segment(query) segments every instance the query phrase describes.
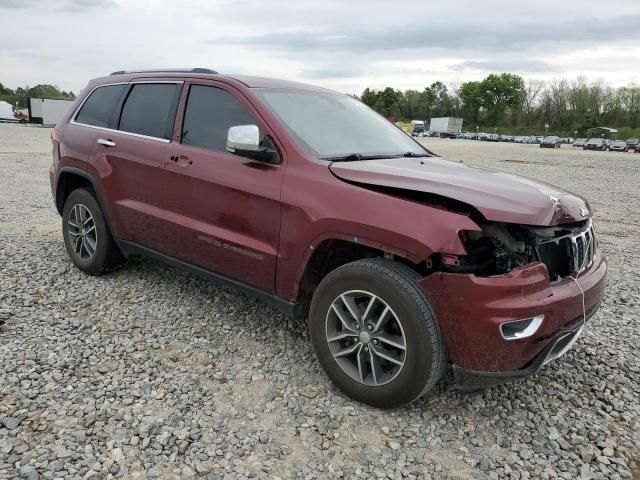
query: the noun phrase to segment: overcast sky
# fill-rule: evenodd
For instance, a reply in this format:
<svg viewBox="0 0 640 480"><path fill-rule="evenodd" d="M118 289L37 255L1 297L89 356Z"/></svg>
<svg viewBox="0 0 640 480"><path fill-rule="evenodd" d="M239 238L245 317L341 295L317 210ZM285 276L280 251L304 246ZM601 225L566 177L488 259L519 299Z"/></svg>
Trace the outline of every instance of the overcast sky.
<svg viewBox="0 0 640 480"><path fill-rule="evenodd" d="M546 79L584 75L593 80L601 78L617 86L640 82L640 0L508 1L441 1L317 0L310 2L299 0L0 0L0 82L10 87L48 83L78 92L90 78L101 76L114 70L162 67L208 67L224 72L276 77L315 83L347 93L361 93L365 87L423 88L437 79L453 84L484 77L487 73L507 71L525 76Z"/></svg>

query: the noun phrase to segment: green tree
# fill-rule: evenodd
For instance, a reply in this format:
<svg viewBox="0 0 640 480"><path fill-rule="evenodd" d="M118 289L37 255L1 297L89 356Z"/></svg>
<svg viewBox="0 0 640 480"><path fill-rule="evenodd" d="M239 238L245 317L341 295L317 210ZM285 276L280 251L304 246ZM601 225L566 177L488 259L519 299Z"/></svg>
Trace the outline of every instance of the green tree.
<svg viewBox="0 0 640 480"><path fill-rule="evenodd" d="M497 126L501 124L505 111L509 108L521 108L525 97L524 90L524 82L521 76L506 73L500 74L491 74L481 81L478 88L478 94L484 107L489 115L489 120L493 126Z"/></svg>
<svg viewBox="0 0 640 480"><path fill-rule="evenodd" d="M483 99L481 95L481 86L480 82L471 81L473 82L466 82L461 85L459 93L460 98L463 104L463 116L475 124L478 125L480 121L480 110L483 105Z"/></svg>
<svg viewBox="0 0 640 480"><path fill-rule="evenodd" d="M366 88L363 93L361 97L361 101L368 106L373 108L377 102L377 92L374 90L367 88Z"/></svg>

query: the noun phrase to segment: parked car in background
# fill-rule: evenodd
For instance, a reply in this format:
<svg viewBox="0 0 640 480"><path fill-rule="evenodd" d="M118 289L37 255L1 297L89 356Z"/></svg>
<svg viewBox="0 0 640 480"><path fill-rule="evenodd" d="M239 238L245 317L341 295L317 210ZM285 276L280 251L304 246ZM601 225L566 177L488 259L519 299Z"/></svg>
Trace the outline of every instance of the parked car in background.
<svg viewBox="0 0 640 480"><path fill-rule="evenodd" d="M583 147L584 150L598 150L603 151L607 150L608 143L605 139L599 138L589 138L585 143Z"/></svg>
<svg viewBox="0 0 640 480"><path fill-rule="evenodd" d="M540 148L560 148L561 146L561 139L557 136L548 136L544 138L540 144Z"/></svg>
<svg viewBox="0 0 640 480"><path fill-rule="evenodd" d="M640 139L635 138L637 139L628 139L626 143L628 147L628 151L633 151L636 153L640 153Z"/></svg>
<svg viewBox="0 0 640 480"><path fill-rule="evenodd" d="M585 144L587 140L586 138L578 138L573 141L573 147L584 147Z"/></svg>
<svg viewBox="0 0 640 480"><path fill-rule="evenodd" d="M320 87L260 77L225 75L206 69L120 72L91 81L52 132L52 162L49 172L54 203L61 217L61 231L70 260L87 275L97 275L135 255L149 256L250 293L276 307L287 316L308 323L311 342L319 362L338 388L357 400L378 407L397 407L426 394L450 370L458 383L474 389L533 374L571 348L603 300L608 264L595 236L589 204L579 196L544 183L439 158L414 139L356 99ZM265 328L286 328L282 322L271 321ZM93 280L96 295L101 293L100 284Z"/></svg>
<svg viewBox="0 0 640 480"><path fill-rule="evenodd" d="M539 144L541 141L541 137L533 136L528 136L530 137L526 137L526 142L524 143L531 144Z"/></svg>
<svg viewBox="0 0 640 480"><path fill-rule="evenodd" d="M617 151L628 152L629 148L626 141L620 140L614 140L609 143L608 148L611 151Z"/></svg>
<svg viewBox="0 0 640 480"><path fill-rule="evenodd" d="M495 134L487 134L486 141L493 142L499 142L499 135Z"/></svg>

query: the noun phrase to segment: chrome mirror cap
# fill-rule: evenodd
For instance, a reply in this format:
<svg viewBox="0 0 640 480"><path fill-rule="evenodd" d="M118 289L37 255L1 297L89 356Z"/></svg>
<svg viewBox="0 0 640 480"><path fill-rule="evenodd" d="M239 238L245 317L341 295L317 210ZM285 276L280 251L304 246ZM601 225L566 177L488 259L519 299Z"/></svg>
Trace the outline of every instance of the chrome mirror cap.
<svg viewBox="0 0 640 480"><path fill-rule="evenodd" d="M251 124L247 125L241 125L230 127L228 131L226 146L227 151L234 153L241 151L246 152L256 152L260 150L260 136L258 126Z"/></svg>

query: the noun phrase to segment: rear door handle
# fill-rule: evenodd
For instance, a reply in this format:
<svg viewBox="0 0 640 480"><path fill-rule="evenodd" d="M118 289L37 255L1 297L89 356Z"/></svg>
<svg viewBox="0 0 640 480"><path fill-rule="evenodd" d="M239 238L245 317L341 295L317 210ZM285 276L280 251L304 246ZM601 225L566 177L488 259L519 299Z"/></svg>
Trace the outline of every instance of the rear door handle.
<svg viewBox="0 0 640 480"><path fill-rule="evenodd" d="M184 167L192 164L192 161L185 155L173 155L170 157L170 161L175 163L180 166Z"/></svg>
<svg viewBox="0 0 640 480"><path fill-rule="evenodd" d="M101 138L97 140L97 143L106 147L115 147L116 145L116 143L110 140Z"/></svg>

